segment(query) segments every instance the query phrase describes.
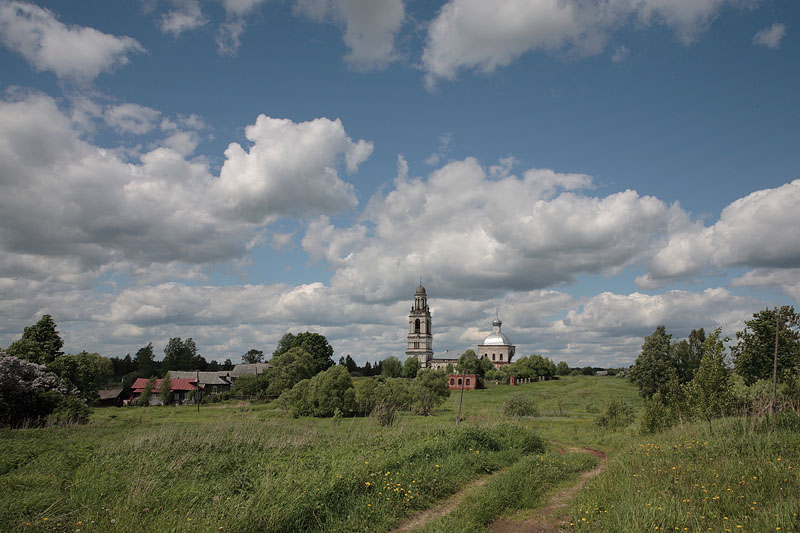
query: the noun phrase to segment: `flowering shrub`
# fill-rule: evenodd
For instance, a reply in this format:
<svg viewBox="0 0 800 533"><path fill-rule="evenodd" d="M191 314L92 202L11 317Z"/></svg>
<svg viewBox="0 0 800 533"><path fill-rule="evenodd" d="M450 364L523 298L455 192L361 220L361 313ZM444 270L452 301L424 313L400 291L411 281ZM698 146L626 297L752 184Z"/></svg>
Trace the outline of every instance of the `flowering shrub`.
<svg viewBox="0 0 800 533"><path fill-rule="evenodd" d="M77 390L70 387L53 373L47 371L45 366L10 356L0 351L0 425L7 426L17 426L26 422L36 422L50 414L62 403L65 398L77 394Z"/></svg>

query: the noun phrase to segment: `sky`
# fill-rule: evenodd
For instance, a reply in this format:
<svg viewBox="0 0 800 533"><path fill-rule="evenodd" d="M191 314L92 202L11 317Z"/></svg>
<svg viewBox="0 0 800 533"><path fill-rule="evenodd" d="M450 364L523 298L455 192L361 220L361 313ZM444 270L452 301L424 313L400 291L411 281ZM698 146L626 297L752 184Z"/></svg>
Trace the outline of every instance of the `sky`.
<svg viewBox="0 0 800 533"><path fill-rule="evenodd" d="M394 355L404 360L409 310L420 279L428 291L436 353L474 348L489 333L496 312L520 356L535 353L576 366L618 367L633 364L645 337L663 323L676 341L700 327L733 337L753 314L769 306L800 305L800 4L792 0L182 0L0 2L0 346L8 346L45 313L53 316L70 354L85 350L119 358L151 342L159 355L170 337L193 338L206 359L238 361L252 347L271 354L285 332L313 331L326 335L338 358L349 354L360 364Z"/></svg>

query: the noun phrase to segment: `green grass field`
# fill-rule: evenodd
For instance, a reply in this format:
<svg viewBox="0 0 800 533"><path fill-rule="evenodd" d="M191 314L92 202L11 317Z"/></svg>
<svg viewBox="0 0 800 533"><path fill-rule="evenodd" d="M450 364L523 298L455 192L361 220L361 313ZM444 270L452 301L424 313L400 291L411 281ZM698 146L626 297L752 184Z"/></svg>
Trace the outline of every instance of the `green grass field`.
<svg viewBox="0 0 800 533"><path fill-rule="evenodd" d="M233 404L195 407L96 409L88 427L0 430L0 531L385 531L481 477L494 473L488 483L468 496L457 520L437 520L426 525L428 531L478 531L497 517L540 504L549 490L597 464L596 459L585 454L558 454L568 446L593 446L610 453L608 469L579 493L570 514L575 529L642 532L656 527L724 531L726 513L735 531L798 530L798 442L797 433L749 431L747 440L726 420L712 438L702 426L688 426L648 439L638 436L636 424L617 432L600 431L593 422L609 398L623 398L638 411L642 406L634 388L626 380L607 377L573 377L562 380L465 392L461 427L454 428L459 396L455 393L431 418L403 414L392 428L379 427L367 418L342 419L293 419L272 405ZM501 415L503 403L512 394L530 394L538 405L539 417L509 420ZM712 487L707 501L701 509L697 492ZM685 518L684 511L705 512L708 519Z"/></svg>

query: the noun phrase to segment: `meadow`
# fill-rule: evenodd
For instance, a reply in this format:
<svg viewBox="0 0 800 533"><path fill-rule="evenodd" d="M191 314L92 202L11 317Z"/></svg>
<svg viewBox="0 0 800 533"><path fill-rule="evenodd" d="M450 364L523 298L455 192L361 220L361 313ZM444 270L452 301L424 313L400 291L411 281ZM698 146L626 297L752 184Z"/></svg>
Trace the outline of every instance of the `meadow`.
<svg viewBox="0 0 800 533"><path fill-rule="evenodd" d="M456 392L430 418L403 413L393 427L379 427L370 418L294 419L273 404L218 404L200 407L164 407L95 409L88 426L0 431L0 531L387 531L480 478L488 481L465 497L450 519L436 519L422 526L428 531L480 531L498 517L522 518L554 491L598 463L594 455L569 452L569 448L591 446L610 454L606 471L590 481L570 505L568 530L646 531L658 528L724 531L729 522L734 531L798 531L800 443L796 429L764 429L740 420L719 421L713 437L704 425L687 425L653 437L639 437L637 424L615 432L599 430L594 421L608 399L622 398L640 412L642 406L634 387L622 378L577 376L559 380L465 392L461 425L454 427L459 397ZM527 394L536 400L538 417L514 419L502 416L502 406L510 395Z"/></svg>

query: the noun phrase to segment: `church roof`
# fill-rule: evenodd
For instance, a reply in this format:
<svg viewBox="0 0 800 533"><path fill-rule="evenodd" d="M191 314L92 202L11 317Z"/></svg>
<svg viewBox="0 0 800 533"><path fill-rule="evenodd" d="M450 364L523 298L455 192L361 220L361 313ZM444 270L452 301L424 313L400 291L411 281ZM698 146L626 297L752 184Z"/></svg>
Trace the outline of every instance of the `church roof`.
<svg viewBox="0 0 800 533"><path fill-rule="evenodd" d="M483 341L482 345L510 345L512 344L510 340L506 335L501 332L502 321L496 318L493 322L494 331L487 336Z"/></svg>
<svg viewBox="0 0 800 533"><path fill-rule="evenodd" d="M416 294L422 294L422 295L426 294L426 291L422 284L421 284L417 287L416 292Z"/></svg>

